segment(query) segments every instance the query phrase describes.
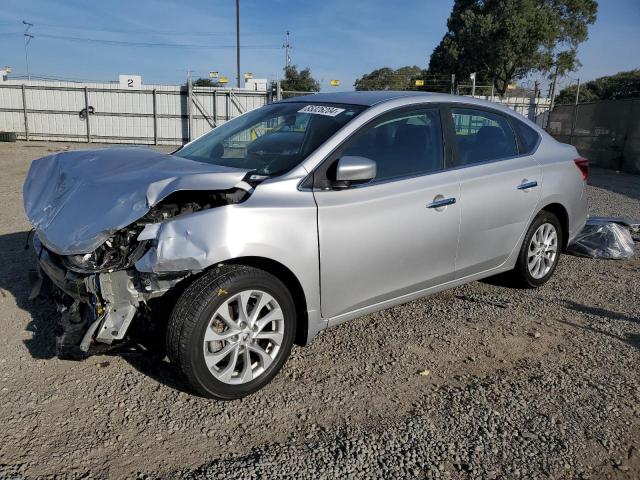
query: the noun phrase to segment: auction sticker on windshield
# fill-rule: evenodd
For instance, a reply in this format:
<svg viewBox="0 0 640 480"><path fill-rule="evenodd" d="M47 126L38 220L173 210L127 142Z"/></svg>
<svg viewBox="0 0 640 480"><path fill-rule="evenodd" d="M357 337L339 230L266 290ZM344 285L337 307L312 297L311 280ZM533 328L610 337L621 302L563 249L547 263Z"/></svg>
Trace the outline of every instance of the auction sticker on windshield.
<svg viewBox="0 0 640 480"><path fill-rule="evenodd" d="M308 105L297 112L302 113L316 114L334 117L345 111L345 109L330 106L322 105Z"/></svg>

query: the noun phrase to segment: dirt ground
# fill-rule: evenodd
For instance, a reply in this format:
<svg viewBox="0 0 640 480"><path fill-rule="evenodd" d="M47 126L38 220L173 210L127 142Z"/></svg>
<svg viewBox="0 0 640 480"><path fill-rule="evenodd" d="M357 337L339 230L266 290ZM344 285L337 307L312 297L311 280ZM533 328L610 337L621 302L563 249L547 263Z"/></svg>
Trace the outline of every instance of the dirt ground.
<svg viewBox="0 0 640 480"><path fill-rule="evenodd" d="M82 144L23 142L0 145L0 320L0 478L111 478L192 476L209 478L279 476L329 478L342 475L429 478L640 478L640 257L618 262L563 256L554 278L539 290L517 290L496 282L477 282L368 316L323 333L308 348L297 347L281 373L260 393L237 402L218 402L193 396L172 365L148 352L129 350L80 362L61 361L54 357L53 310L45 301L28 302L29 285L26 272L35 265L32 250L24 247L29 227L22 208L22 184L31 160L54 151L90 147ZM591 214L640 217L640 177L596 170L592 175L588 192ZM356 448L336 451L336 445L363 445Z"/></svg>

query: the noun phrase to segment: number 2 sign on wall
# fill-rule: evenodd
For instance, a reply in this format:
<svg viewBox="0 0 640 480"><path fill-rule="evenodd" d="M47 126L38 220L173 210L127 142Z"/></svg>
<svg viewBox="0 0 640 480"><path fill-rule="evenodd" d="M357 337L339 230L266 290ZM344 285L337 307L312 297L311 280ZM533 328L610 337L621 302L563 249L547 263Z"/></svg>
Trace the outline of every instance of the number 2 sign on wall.
<svg viewBox="0 0 640 480"><path fill-rule="evenodd" d="M127 89L141 89L141 76L137 75L119 75L119 82L120 88Z"/></svg>

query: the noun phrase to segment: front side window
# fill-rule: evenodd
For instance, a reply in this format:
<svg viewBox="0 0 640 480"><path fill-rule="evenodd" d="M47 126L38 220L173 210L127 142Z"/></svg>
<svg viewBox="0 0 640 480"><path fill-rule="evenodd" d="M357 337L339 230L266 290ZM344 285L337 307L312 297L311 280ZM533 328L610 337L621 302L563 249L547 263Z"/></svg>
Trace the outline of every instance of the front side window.
<svg viewBox="0 0 640 480"><path fill-rule="evenodd" d="M256 175L275 176L280 175L292 169L347 123L363 111L365 107L359 106L335 104L315 104L311 102L269 104L227 122L191 143L178 150L175 155L200 162L251 170Z"/></svg>
<svg viewBox="0 0 640 480"><path fill-rule="evenodd" d="M374 181L385 180L400 177L422 174L443 169L443 144L439 113L437 109L422 109L417 111L406 111L385 116L366 127L354 136L343 151L341 156L360 156L369 158L375 161L377 165L377 174Z"/></svg>
<svg viewBox="0 0 640 480"><path fill-rule="evenodd" d="M452 109L453 120L455 129L455 135L458 154L457 165L465 165L511 157L518 155L518 151L515 137L507 119L501 115L481 110L467 109Z"/></svg>

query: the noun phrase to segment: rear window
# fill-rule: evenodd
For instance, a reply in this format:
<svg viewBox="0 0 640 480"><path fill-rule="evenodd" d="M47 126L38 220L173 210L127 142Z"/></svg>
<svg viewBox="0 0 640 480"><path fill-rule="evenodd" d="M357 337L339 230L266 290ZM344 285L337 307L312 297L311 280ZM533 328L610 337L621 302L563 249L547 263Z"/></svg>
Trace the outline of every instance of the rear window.
<svg viewBox="0 0 640 480"><path fill-rule="evenodd" d="M539 135L536 131L519 120L513 119L512 121L513 127L520 140L523 149L520 153L524 154L528 154L532 153L538 143Z"/></svg>

